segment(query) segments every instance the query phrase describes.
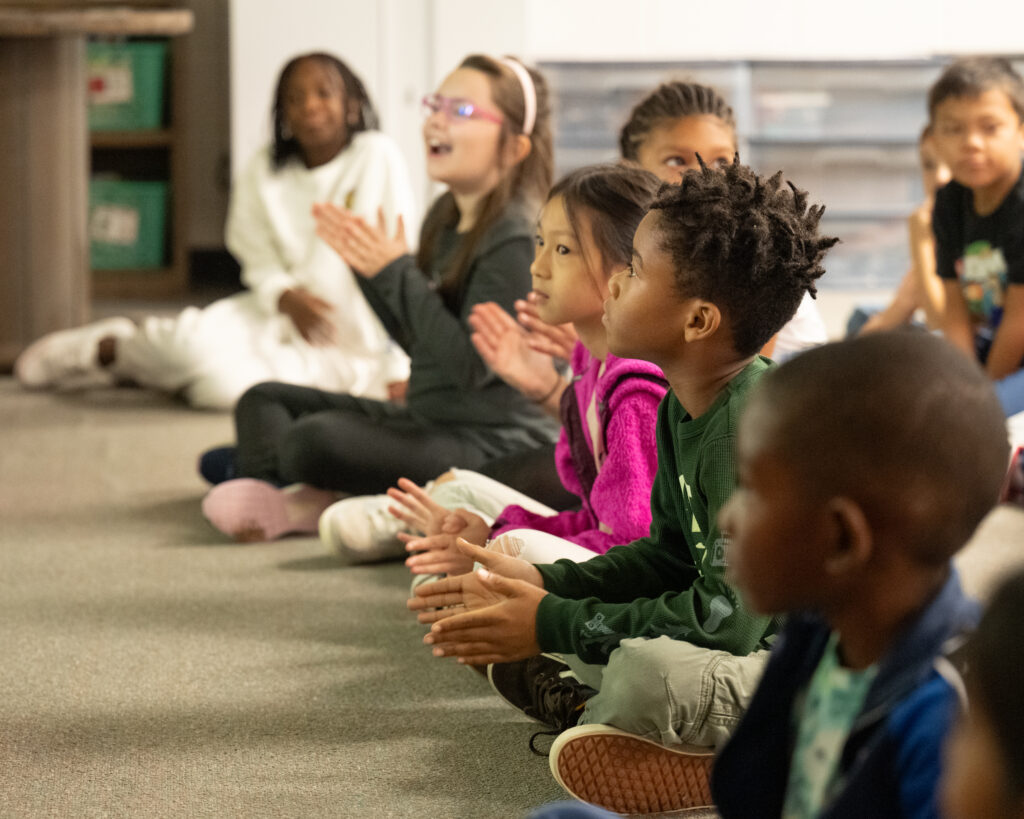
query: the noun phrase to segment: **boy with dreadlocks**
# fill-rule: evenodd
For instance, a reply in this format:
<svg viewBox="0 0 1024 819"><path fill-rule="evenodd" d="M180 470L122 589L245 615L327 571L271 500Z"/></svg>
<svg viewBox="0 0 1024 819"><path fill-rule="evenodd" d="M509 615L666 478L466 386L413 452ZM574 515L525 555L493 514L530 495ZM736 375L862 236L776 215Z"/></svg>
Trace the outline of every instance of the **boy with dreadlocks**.
<svg viewBox="0 0 1024 819"><path fill-rule="evenodd" d="M740 408L749 389L771 365L757 350L792 316L805 292L814 293L823 254L837 240L817 234L822 207L807 208L807 194L782 186L781 173L766 181L736 162L721 170L702 167L663 189L635 232L632 264L612 278L604 315L609 349L617 355L648 360L661 368L672 387L660 407L657 429L658 471L652 493L652 525L648 536L582 563L530 564L500 553L501 538L489 550L458 541L484 569L420 586L409 604L432 629L425 638L435 654L475 665L489 664L489 678L500 695L532 717L563 732L550 749L554 777L574 796L624 813L650 813L709 803L707 776L713 748L723 742L739 719L759 679L777 621L747 611L724 577L726 540L715 519L735 486L733 445ZM540 652L561 652L565 664Z"/></svg>

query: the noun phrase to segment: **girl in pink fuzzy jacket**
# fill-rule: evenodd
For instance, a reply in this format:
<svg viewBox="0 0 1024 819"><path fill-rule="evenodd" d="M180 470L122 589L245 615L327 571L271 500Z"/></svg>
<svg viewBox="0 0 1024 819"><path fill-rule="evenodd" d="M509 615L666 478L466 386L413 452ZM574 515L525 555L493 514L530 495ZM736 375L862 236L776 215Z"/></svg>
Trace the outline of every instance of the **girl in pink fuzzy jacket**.
<svg viewBox="0 0 1024 819"><path fill-rule="evenodd" d="M609 277L631 263L633 234L659 184L656 178L644 170L618 165L583 167L554 185L538 221L531 301L536 317L550 325L572 324L578 339L571 351L572 380L566 385L560 374L552 384L531 391L537 404L558 405L563 427L555 454L557 471L565 487L580 498L581 508L559 513L480 473L454 468L423 488L403 478L387 495L344 499L323 512L319 531L326 544L349 562L367 562L414 552L406 561L413 573L426 575L467 571L467 559L454 547L455 535L480 543L503 534L502 547L535 562L565 557L580 561L647 534L650 524L650 492L658 462L654 435L658 406L668 387L659 369L647 362L617 358L608 352L602 315ZM502 376L521 387L526 379L516 379L514 370L553 373L549 358L530 350L527 336L500 307L481 305L475 326L491 350L485 357Z"/></svg>

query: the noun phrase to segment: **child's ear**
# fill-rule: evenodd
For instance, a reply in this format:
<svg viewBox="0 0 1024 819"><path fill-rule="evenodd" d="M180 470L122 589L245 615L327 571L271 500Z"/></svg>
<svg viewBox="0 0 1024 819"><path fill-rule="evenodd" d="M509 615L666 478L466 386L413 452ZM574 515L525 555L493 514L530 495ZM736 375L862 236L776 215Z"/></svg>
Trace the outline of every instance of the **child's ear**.
<svg viewBox="0 0 1024 819"><path fill-rule="evenodd" d="M532 141L529 136L522 134L518 134L509 142L509 151L511 164L515 165L525 160L532 150Z"/></svg>
<svg viewBox="0 0 1024 819"><path fill-rule="evenodd" d="M714 334L721 325L722 317L719 309L715 304L699 299L694 299L689 306L684 331L684 337L687 342L706 340Z"/></svg>
<svg viewBox="0 0 1024 819"><path fill-rule="evenodd" d="M837 577L851 572L867 564L873 553L873 537L871 527L859 503L847 497L833 497L826 505L825 513L829 518L831 537L828 554L825 561L825 566L830 575Z"/></svg>

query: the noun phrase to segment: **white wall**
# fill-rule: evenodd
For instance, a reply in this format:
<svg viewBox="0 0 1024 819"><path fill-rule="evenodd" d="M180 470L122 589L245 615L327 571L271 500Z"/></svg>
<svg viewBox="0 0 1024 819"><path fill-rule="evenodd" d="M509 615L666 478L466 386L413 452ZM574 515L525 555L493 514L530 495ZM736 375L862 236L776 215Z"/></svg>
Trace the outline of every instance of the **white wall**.
<svg viewBox="0 0 1024 819"><path fill-rule="evenodd" d="M773 58L778 59L902 58L951 53L1020 52L1024 25L1024 3L988 0L738 0L719 6L693 0L230 0L232 170L236 171L269 136L270 95L279 69L294 54L319 48L337 53L361 75L382 116L383 130L399 141L425 204L433 192L425 174L420 129L419 99L468 53L515 54L528 59L629 60Z"/></svg>

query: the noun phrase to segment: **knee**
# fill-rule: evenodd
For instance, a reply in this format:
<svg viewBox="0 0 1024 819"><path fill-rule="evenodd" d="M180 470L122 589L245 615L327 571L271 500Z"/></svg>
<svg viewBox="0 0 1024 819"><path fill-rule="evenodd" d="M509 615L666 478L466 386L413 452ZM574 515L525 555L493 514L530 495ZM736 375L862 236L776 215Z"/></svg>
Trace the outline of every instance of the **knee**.
<svg viewBox="0 0 1024 819"><path fill-rule="evenodd" d="M324 488L329 488L328 476L332 470L330 466L336 466L336 459L326 445L326 425L314 415L299 419L292 423L280 442L278 449L278 460L280 476L289 483L305 483Z"/></svg>
<svg viewBox="0 0 1024 819"><path fill-rule="evenodd" d="M261 407L276 400L276 384L272 382L262 382L248 388L238 397L235 403L235 417L250 417Z"/></svg>

